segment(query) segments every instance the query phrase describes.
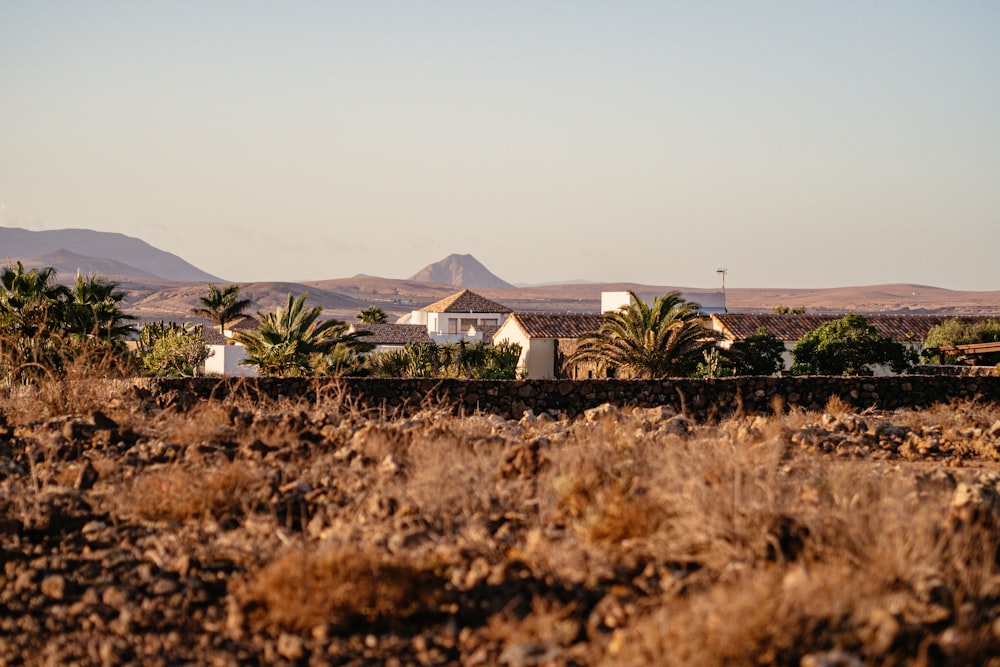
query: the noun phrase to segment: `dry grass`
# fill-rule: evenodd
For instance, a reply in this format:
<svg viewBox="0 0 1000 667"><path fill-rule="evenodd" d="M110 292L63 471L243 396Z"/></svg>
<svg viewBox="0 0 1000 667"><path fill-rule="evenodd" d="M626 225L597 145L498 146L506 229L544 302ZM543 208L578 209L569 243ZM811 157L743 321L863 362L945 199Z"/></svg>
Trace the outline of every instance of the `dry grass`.
<svg viewBox="0 0 1000 667"><path fill-rule="evenodd" d="M71 486L90 459L101 480L85 496L103 521L161 541L198 564L230 559L234 571L225 582L227 629L262 636L256 647L285 634L301 635L313 661L365 651L368 662L420 663L416 646L434 644L446 663L689 665L984 664L1000 650L1000 469L996 465L999 406L966 402L922 410L858 414L832 398L821 413L789 412L691 426L611 411L600 421L501 420L482 415L455 418L434 407L406 418L362 412L335 391L310 403L258 400L243 394L160 410L96 392L77 397L67 419L79 419L100 404L137 433L125 444L84 442L73 456L38 458L60 438L66 423L28 414L38 397L0 399L0 409L14 428L0 434L0 493L19 500L6 510L12 523L35 502L40 512L55 501L45 484ZM806 446L794 436L805 429L825 437L857 437L871 444L869 455ZM924 458L902 456L909 432L941 442ZM62 488L59 503L78 497ZM880 438L901 441L880 449Z"/></svg>
<svg viewBox="0 0 1000 667"><path fill-rule="evenodd" d="M201 470L190 470L176 464L144 473L132 482L122 499L121 512L149 520L162 521L182 521L211 518L217 521L230 520L242 516L248 509L256 492L260 490L262 483L258 475L233 462L217 469Z"/></svg>
<svg viewBox="0 0 1000 667"><path fill-rule="evenodd" d="M353 623L394 625L421 614L436 614L444 600L445 581L438 572L440 565L339 548L323 549L296 549L280 556L256 574L240 592L239 598L251 625L297 631L310 631L320 626L331 626L342 632Z"/></svg>

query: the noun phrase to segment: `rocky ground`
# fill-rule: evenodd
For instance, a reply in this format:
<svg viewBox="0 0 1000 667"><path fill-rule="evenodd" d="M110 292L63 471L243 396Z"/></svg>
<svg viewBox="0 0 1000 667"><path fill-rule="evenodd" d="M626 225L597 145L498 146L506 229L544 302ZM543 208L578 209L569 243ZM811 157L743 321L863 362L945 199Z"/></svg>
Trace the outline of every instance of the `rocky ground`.
<svg viewBox="0 0 1000 667"><path fill-rule="evenodd" d="M966 404L892 413L852 413L833 400L825 412L738 418L700 425L665 408L628 410L603 405L572 421L544 413L507 421L488 415L456 418L434 409L406 418L359 412L346 403L204 401L183 410L128 395L61 389L0 399L0 664L267 664L426 665L777 664L818 666L877 664L1000 664L999 476L1000 406Z"/></svg>

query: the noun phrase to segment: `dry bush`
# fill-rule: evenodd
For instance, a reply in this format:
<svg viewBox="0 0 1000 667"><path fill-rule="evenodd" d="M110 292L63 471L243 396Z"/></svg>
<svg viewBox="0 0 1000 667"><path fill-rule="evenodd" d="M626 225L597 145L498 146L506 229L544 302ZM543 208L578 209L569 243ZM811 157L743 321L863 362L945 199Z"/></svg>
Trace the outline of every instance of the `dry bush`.
<svg viewBox="0 0 1000 667"><path fill-rule="evenodd" d="M518 659L518 652L529 654L536 664L548 664L560 656L564 650L585 638L584 624L580 621L580 605L573 603L564 604L558 600L541 597L532 597L530 613L522 616L511 610L504 610L490 617L483 634L492 643L504 647L496 658L502 664L518 664L526 661Z"/></svg>
<svg viewBox="0 0 1000 667"><path fill-rule="evenodd" d="M297 549L279 557L254 575L237 593L251 627L305 631L324 625L343 631L355 623L376 623L390 625L424 614L435 614L445 599L445 583L440 564L387 557L368 551L363 552L345 548Z"/></svg>
<svg viewBox="0 0 1000 667"><path fill-rule="evenodd" d="M120 511L150 520L180 521L210 518L220 521L241 517L264 485L258 475L237 464L226 464L219 469L191 471L180 466L173 466L144 473L134 480L124 495Z"/></svg>
<svg viewBox="0 0 1000 667"><path fill-rule="evenodd" d="M232 409L217 401L204 401L196 404L189 410L182 412L167 409L151 421L152 430L161 438L182 446L193 446L216 443L220 440L233 437L232 418Z"/></svg>
<svg viewBox="0 0 1000 667"><path fill-rule="evenodd" d="M751 571L734 582L721 583L698 595L673 598L648 616L638 619L610 643L606 664L653 665L798 665L801 656L812 651L831 648L840 640L848 639L852 614L869 605L868 598L875 595L862 573L841 564L831 566L780 568Z"/></svg>
<svg viewBox="0 0 1000 667"><path fill-rule="evenodd" d="M462 422L455 422L455 429L433 429L416 437L411 444L408 454L409 468L406 472L405 496L428 522L444 530L453 530L473 520L498 510L500 505L495 483L502 450L491 441L471 438L463 430Z"/></svg>

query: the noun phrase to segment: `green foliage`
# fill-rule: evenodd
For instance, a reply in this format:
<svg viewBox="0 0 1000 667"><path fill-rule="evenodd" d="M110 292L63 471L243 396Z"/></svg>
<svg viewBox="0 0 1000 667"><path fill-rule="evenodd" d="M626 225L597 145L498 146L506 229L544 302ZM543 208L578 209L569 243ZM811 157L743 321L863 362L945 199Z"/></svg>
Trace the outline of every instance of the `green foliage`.
<svg viewBox="0 0 1000 667"><path fill-rule="evenodd" d="M66 287L55 282L56 270L52 267L26 271L21 262L0 269L0 327L4 335L29 338L44 337L60 333L63 327L63 312L70 293Z"/></svg>
<svg viewBox="0 0 1000 667"><path fill-rule="evenodd" d="M717 347L710 350L703 351L704 362L698 364L694 374L695 377L714 378L734 376L735 370L731 362Z"/></svg>
<svg viewBox="0 0 1000 667"><path fill-rule="evenodd" d="M914 352L902 344L880 335L861 314L848 314L841 318L827 323L806 334L798 341L792 354L794 361L792 372L797 375L811 374L828 375L872 375L874 365L887 364L897 373L905 371L916 361Z"/></svg>
<svg viewBox="0 0 1000 667"><path fill-rule="evenodd" d="M517 365L520 358L521 346L505 340L493 346L480 341L474 343L460 342L439 345L434 343L409 343L401 350L393 350L370 355L367 360L367 367L372 374L379 377L495 379L515 379L517 375Z"/></svg>
<svg viewBox="0 0 1000 667"><path fill-rule="evenodd" d="M220 289L213 285L208 285L208 295L198 298L202 305L191 310L192 314L205 318L220 325L220 332L225 336L225 325L243 315L250 304L250 299L239 299L240 286L236 284L230 284Z"/></svg>
<svg viewBox="0 0 1000 667"><path fill-rule="evenodd" d="M784 371L784 363L783 354L785 350L785 344L769 331L761 327L751 336L733 343L731 355L734 361L736 375L771 375Z"/></svg>
<svg viewBox="0 0 1000 667"><path fill-rule="evenodd" d="M382 324L387 322L387 315L379 306L372 305L358 312L356 316L359 321L366 324Z"/></svg>
<svg viewBox="0 0 1000 667"><path fill-rule="evenodd" d="M202 325L187 323L182 326L174 322L167 323L161 322L147 324L140 330L136 354L142 374L153 376L188 377L197 375L199 369L210 353L202 337Z"/></svg>
<svg viewBox="0 0 1000 667"><path fill-rule="evenodd" d="M92 275L83 276L78 272L74 286L69 289L64 312L64 323L66 331L72 335L84 337L94 337L116 343L123 343L128 336L136 332L136 328L132 323L136 318L123 312L118 305L128 296L126 292L118 289L118 283Z"/></svg>
<svg viewBox="0 0 1000 667"><path fill-rule="evenodd" d="M289 292L286 305L273 312L259 313L261 324L257 331L236 332L235 339L245 345L247 356L242 363L257 366L260 374L280 377L317 375L345 368L344 350L337 352L339 360L331 364L325 357L335 351L338 345L343 345L356 353L365 351L371 347L360 339L369 333L363 331L348 333L349 325L342 321L334 319L319 321L323 306L305 307L306 292L294 298Z"/></svg>
<svg viewBox="0 0 1000 667"><path fill-rule="evenodd" d="M6 384L19 384L47 374L63 374L70 363L81 367L92 366L95 372L106 373L113 367L122 368L128 362L124 338L135 330L130 323L134 318L121 310L119 305L127 295L114 283L95 276L77 276L74 290L55 282L56 270L51 267L26 270L21 262L0 269L0 379Z"/></svg>
<svg viewBox="0 0 1000 667"><path fill-rule="evenodd" d="M518 366L522 351L520 344L507 340L503 340L489 347L489 355L486 366L480 369L478 377L484 379L516 379Z"/></svg>
<svg viewBox="0 0 1000 667"><path fill-rule="evenodd" d="M599 368L616 369L634 377L656 379L673 376L688 376L695 372L699 364L703 362L703 352L708 351L715 345L717 334L706 327L708 319L700 314L698 304L687 301L676 291L654 299L650 306L630 292L632 302L619 310L603 314L604 321L598 332L582 336L576 352L568 358L567 363L596 362Z"/></svg>
<svg viewBox="0 0 1000 667"><path fill-rule="evenodd" d="M992 318L979 321L964 321L958 318L950 318L941 324L930 329L924 343L924 358L928 361L934 361L940 358L938 352L938 348L979 343L1000 342L1000 320ZM978 362L985 365L992 365L1000 362L1000 354L996 355L984 355ZM944 355L942 363L955 363L958 359L957 355Z"/></svg>
<svg viewBox="0 0 1000 667"><path fill-rule="evenodd" d="M806 314L806 308L801 306L799 307L790 307L785 305L781 305L773 308L773 312L776 314Z"/></svg>

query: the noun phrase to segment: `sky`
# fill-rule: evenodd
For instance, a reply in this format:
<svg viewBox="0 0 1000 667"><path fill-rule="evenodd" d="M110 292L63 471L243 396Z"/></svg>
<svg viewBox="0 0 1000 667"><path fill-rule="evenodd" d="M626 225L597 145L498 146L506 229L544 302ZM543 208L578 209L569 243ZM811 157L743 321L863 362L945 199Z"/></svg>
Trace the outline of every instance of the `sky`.
<svg viewBox="0 0 1000 667"><path fill-rule="evenodd" d="M36 230L87 228L136 236L229 281L316 280L366 274L402 279L452 253L469 253L509 283L538 283L586 279L698 288L717 287L724 267L727 287L818 287L910 283L965 290L1000 290L1000 3L991 0L779 1L421 1L87 0L0 0L0 225Z"/></svg>

